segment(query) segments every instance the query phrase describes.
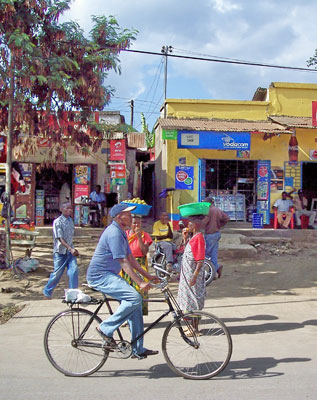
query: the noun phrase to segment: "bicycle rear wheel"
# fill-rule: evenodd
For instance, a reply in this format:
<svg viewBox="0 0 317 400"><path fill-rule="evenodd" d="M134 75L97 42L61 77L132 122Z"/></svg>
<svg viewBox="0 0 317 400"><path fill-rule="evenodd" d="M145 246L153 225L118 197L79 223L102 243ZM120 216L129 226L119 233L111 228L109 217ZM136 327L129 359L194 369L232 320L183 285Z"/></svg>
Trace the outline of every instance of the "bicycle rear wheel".
<svg viewBox="0 0 317 400"><path fill-rule="evenodd" d="M93 313L88 310L76 308L61 312L51 320L46 329L44 337L44 346L47 357L53 366L62 373L69 376L87 376L100 369L107 359L109 352L103 348L103 340L97 332L96 328L102 322L100 318L96 316L91 320ZM88 330L83 334L84 329ZM90 326L86 325L90 322Z"/></svg>
<svg viewBox="0 0 317 400"><path fill-rule="evenodd" d="M162 348L165 359L169 367L179 375L191 379L208 379L217 375L226 367L231 357L232 351L232 342L230 334L222 321L211 314L204 312L197 311L188 313L176 319L170 323L163 334L162 343ZM199 326L197 336L190 327L194 323ZM185 331L188 332L186 337Z"/></svg>
<svg viewBox="0 0 317 400"><path fill-rule="evenodd" d="M205 278L205 282L206 286L208 285L215 279L216 275L216 270L213 264L210 259L205 259L204 262Z"/></svg>

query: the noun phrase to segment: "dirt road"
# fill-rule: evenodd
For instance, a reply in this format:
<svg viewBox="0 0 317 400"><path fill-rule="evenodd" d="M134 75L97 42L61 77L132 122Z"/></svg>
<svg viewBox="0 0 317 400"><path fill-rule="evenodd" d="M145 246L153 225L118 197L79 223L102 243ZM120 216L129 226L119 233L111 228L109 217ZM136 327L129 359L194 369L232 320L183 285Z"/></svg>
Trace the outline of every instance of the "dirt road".
<svg viewBox="0 0 317 400"><path fill-rule="evenodd" d="M286 294L295 296L316 287L317 281L317 246L313 243L298 243L287 250L281 245L280 250L274 246L257 245L258 257L252 260L240 259L221 260L224 266L223 276L208 287L208 297L213 298L250 296L255 295ZM39 259L40 267L34 272L23 275L19 278L14 278L11 271L0 271L0 308L10 305L32 300L43 299L42 290L53 267L51 243L47 242L37 245L33 252L33 257ZM89 242L80 240L76 246L81 254L78 260L80 271L80 282L85 283L86 270L96 245L97 240ZM62 296L67 285L67 277L66 274L53 294L57 298ZM15 251L15 257L21 257L23 253Z"/></svg>

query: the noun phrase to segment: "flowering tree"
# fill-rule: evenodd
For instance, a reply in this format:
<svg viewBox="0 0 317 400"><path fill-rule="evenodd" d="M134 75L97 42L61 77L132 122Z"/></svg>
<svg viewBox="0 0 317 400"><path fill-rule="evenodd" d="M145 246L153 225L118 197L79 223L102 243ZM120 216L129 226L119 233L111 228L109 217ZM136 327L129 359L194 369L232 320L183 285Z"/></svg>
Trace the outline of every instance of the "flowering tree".
<svg viewBox="0 0 317 400"><path fill-rule="evenodd" d="M103 109L109 101L114 89L103 84L110 69L120 72L119 52L130 47L137 31L120 28L115 18L102 16L92 16L93 27L90 33L90 38L86 38L78 24L74 22L58 23L61 14L70 7L71 0L0 0L0 132L11 130L13 145L19 146L23 153L37 151L36 137L50 138L52 155L54 150L56 162L67 146L73 145L78 152L86 152L88 147L96 150L100 145L106 127L99 124L92 119L92 112Z"/></svg>
<svg viewBox="0 0 317 400"><path fill-rule="evenodd" d="M59 161L67 147L74 146L76 151L86 154L89 149L95 151L100 146L106 130L111 129L105 125L99 124L92 118L94 111L101 110L109 102L114 89L103 84L110 69L120 73L119 51L129 48L137 33L135 30L121 29L114 17L92 16L93 25L89 39L85 37L83 31L76 22L59 23L59 16L70 7L71 0L0 0L0 133L4 132L7 138L7 160L5 205L10 216L10 208L12 147L19 149L20 154L35 153L37 149L37 138L49 138L51 144L49 156L52 161ZM6 219L6 257L9 265L10 243L10 218Z"/></svg>

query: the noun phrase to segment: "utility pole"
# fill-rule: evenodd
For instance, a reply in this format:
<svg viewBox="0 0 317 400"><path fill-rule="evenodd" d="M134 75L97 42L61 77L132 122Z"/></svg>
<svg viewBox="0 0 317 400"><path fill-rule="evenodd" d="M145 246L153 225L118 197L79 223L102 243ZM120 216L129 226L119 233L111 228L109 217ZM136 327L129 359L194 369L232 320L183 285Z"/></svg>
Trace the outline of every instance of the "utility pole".
<svg viewBox="0 0 317 400"><path fill-rule="evenodd" d="M134 118L134 100L132 100L130 101L131 113L130 124L133 128Z"/></svg>
<svg viewBox="0 0 317 400"><path fill-rule="evenodd" d="M164 118L166 118L166 106L165 102L167 95L167 63L168 53L172 53L172 46L169 46L165 45L167 46L162 46L161 53L165 56L165 60L164 77Z"/></svg>

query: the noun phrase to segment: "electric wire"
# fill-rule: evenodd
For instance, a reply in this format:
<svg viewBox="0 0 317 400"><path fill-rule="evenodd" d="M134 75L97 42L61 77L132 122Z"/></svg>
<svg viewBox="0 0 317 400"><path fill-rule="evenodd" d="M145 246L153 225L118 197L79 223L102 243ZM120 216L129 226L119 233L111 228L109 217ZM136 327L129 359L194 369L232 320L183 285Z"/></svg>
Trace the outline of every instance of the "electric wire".
<svg viewBox="0 0 317 400"><path fill-rule="evenodd" d="M251 66L261 67L268 68L273 68L289 70L313 73L317 71L316 69L312 69L300 67L283 66L279 65L251 62L235 60L211 57L210 58L202 57L198 57L179 55L169 53L165 55L167 57L183 59L202 61L231 64ZM158 52L154 52L139 50L127 49L123 49L122 51L138 53L140 54L155 55L161 56L162 54Z"/></svg>

